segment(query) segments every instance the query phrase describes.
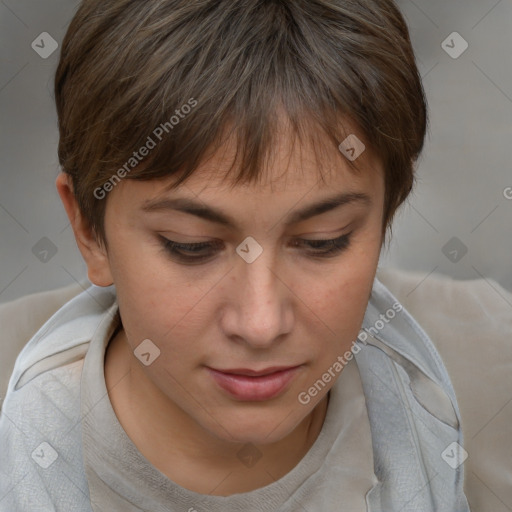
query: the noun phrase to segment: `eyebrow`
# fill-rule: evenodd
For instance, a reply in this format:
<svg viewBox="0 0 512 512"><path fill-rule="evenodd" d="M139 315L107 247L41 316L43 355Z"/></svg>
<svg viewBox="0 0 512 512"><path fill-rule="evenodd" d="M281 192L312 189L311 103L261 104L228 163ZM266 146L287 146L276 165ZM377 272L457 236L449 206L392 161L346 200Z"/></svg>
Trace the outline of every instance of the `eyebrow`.
<svg viewBox="0 0 512 512"><path fill-rule="evenodd" d="M142 204L141 210L145 212L150 212L170 210L175 210L194 215L201 218L224 226L233 229L237 228L236 221L226 213L219 209L205 205L192 199L182 197L180 198L168 198L149 200ZM359 192L352 192L348 193L343 193L325 198L315 203L308 205L302 209L291 212L288 216L285 222L285 226L289 226L300 222L342 206L355 203L363 204L368 206L372 206L372 200L369 195Z"/></svg>

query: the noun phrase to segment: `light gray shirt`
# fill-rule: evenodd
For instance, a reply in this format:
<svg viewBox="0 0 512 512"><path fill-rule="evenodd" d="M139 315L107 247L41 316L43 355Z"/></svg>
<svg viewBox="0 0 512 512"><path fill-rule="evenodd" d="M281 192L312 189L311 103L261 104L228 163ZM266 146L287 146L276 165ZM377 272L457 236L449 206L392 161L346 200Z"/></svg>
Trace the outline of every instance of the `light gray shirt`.
<svg viewBox="0 0 512 512"><path fill-rule="evenodd" d="M303 459L286 475L272 484L250 492L224 497L198 494L176 484L159 471L139 452L118 421L108 396L104 373L105 350L120 321L114 288L92 287L67 303L36 334L19 356L0 418L0 512L58 511L83 512L181 511L185 512L276 511L327 511L366 512L366 494L377 482L373 467L372 439L365 399L357 363L354 358L347 364L331 391L326 417L318 438Z"/></svg>

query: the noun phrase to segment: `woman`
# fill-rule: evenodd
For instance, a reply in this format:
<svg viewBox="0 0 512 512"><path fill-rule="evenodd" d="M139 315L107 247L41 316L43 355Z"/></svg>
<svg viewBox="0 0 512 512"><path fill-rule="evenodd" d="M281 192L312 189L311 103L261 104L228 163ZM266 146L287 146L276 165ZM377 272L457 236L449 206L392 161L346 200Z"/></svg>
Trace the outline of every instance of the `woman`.
<svg viewBox="0 0 512 512"><path fill-rule="evenodd" d="M82 1L63 41L55 85L60 134L59 155L62 171L56 183L93 286L61 308L25 347L16 364L0 424L6 456L1 466L12 468L9 510L115 510L234 510L469 511L463 491L462 438L457 403L447 372L427 335L375 276L379 255L395 213L412 189L415 163L422 149L427 123L426 103L405 21L392 1L287 0L247 1ZM30 433L20 427L27 407ZM456 462L447 465L445 452Z"/></svg>

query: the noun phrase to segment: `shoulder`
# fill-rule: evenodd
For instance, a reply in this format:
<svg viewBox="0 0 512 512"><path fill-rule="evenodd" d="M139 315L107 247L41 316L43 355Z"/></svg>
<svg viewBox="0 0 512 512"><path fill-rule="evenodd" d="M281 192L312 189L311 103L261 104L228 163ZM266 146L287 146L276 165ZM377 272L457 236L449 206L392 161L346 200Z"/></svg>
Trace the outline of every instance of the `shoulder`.
<svg viewBox="0 0 512 512"><path fill-rule="evenodd" d="M115 294L111 290L89 289L70 300L48 319L30 340L17 357L0 416L0 511L29 510L52 511L56 509L74 511L90 511L88 489L83 467L81 423L81 381L84 358L94 334L101 323L116 310Z"/></svg>
<svg viewBox="0 0 512 512"><path fill-rule="evenodd" d="M34 293L0 304L1 346L0 371L0 395L4 397L8 384L17 356L23 348L45 322L68 301L88 287L88 283L82 282L47 291Z"/></svg>
<svg viewBox="0 0 512 512"><path fill-rule="evenodd" d="M17 390L10 390L3 404L0 419L0 475L0 510L55 510L56 505L68 504L67 510L74 511L90 510L86 507L88 491L82 467L80 416L80 381L83 359L42 373Z"/></svg>
<svg viewBox="0 0 512 512"><path fill-rule="evenodd" d="M512 417L512 294L492 279L480 279L461 281L435 274L427 277L420 272L407 272L395 269L379 270L378 278L396 297L418 322L429 336L438 350L449 373L456 395L461 415L464 438L464 447L468 454L465 464L465 487L468 500L474 511L495 510L507 510L512 504L512 446L510 442Z"/></svg>

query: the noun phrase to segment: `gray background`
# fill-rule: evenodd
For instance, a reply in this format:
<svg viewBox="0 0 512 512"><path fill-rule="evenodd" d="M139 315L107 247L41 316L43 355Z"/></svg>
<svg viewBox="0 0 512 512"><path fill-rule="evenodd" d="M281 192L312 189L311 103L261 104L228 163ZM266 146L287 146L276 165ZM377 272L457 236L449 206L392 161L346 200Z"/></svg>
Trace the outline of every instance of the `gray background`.
<svg viewBox="0 0 512 512"><path fill-rule="evenodd" d="M512 140L512 0L404 0L399 3L409 25L430 108L431 127L418 168L418 187L398 214L394 227L394 237L389 251L382 254L380 266L420 271L424 276L418 285L435 272L459 279L485 278L493 288L498 283L512 291L512 167L509 150ZM0 0L1 68L0 83L1 131L0 192L0 303L31 293L51 289L86 279L86 271L54 183L59 170L56 151L58 138L53 100L52 82L59 50L43 60L30 45L46 31L60 44L77 2L66 0ZM448 36L457 31L470 46L457 58L453 58L441 47L444 40L456 51L461 47L459 41Z"/></svg>

